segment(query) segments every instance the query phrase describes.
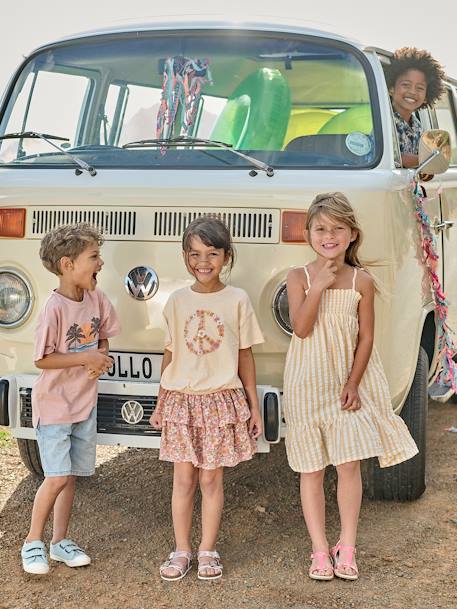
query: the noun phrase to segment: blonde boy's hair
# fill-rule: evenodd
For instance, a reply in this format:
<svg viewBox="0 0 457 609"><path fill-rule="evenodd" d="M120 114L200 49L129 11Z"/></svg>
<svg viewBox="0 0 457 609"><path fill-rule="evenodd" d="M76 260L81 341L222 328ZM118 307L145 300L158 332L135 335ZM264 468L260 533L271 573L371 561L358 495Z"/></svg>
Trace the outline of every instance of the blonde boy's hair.
<svg viewBox="0 0 457 609"><path fill-rule="evenodd" d="M358 251L362 242L363 234L360 226L356 218L355 213L346 196L340 192L332 192L317 195L312 202L307 212L306 229L309 231L314 220L321 215L325 215L337 221L345 224L357 233L355 240L350 243L345 255L345 262L352 266L361 268L362 265L358 256Z"/></svg>
<svg viewBox="0 0 457 609"><path fill-rule="evenodd" d="M78 257L90 244L95 243L99 246L103 244L104 239L100 232L92 225L88 223L80 223L68 225L60 226L48 232L42 240L39 252L40 258L46 269L58 276L62 274L60 262L62 257L67 257L72 261Z"/></svg>

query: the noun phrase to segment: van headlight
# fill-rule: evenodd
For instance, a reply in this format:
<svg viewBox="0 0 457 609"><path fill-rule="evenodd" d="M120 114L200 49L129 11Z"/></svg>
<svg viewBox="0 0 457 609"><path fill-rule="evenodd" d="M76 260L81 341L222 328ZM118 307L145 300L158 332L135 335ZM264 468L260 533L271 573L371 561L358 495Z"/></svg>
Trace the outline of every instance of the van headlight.
<svg viewBox="0 0 457 609"><path fill-rule="evenodd" d="M0 269L0 327L7 328L17 327L25 322L31 311L33 302L32 292L29 282L18 272L11 269Z"/></svg>
<svg viewBox="0 0 457 609"><path fill-rule="evenodd" d="M290 335L292 334L292 329L289 316L289 307L288 303L286 282L283 282L278 288L275 293L273 299L272 307L275 320L283 331Z"/></svg>

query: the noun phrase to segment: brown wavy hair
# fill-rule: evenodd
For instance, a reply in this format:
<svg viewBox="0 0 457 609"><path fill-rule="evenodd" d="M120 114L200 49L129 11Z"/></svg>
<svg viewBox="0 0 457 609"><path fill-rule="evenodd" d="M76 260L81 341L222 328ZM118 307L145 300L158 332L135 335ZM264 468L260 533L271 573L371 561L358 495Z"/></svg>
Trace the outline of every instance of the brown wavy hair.
<svg viewBox="0 0 457 609"><path fill-rule="evenodd" d="M436 60L431 55L427 50L420 50L414 47L403 47L395 51L391 59L391 63L386 69L386 82L389 90L394 87L399 77L409 70L417 70L424 74L427 84L426 95L425 100L421 107L432 106L441 96L445 91L443 80L446 76L443 66Z"/></svg>
<svg viewBox="0 0 457 609"><path fill-rule="evenodd" d="M103 243L104 239L100 232L92 225L88 223L77 223L79 224L66 225L60 226L52 230L45 235L41 242L39 253L42 262L46 269L56 275L62 275L61 266L60 262L62 257L68 257L73 261L90 245L95 243L100 247Z"/></svg>
<svg viewBox="0 0 457 609"><path fill-rule="evenodd" d="M357 220L353 209L346 196L340 192L321 193L315 197L310 206L307 213L306 228L309 231L315 218L323 214L337 221L345 224L357 233L355 240L350 243L345 255L345 262L351 266L361 268L363 267L358 256L358 251L362 242L363 234L360 226Z"/></svg>

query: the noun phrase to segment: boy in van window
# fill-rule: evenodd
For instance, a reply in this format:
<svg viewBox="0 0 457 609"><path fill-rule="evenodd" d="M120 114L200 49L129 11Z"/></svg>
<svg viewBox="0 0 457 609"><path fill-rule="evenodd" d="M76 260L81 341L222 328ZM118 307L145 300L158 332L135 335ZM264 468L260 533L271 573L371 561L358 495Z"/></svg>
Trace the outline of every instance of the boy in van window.
<svg viewBox="0 0 457 609"><path fill-rule="evenodd" d="M409 168L418 166L418 157L419 141L423 130L420 122L415 113L418 109L432 106L440 97L444 91L443 81L445 74L441 65L425 50L419 50L413 47L404 47L395 51L390 64L386 71L386 81L391 99L398 136L403 167Z"/></svg>
<svg viewBox="0 0 457 609"><path fill-rule="evenodd" d="M41 244L40 257L44 266L58 277L59 285L49 296L40 313L36 328L34 360L41 373L34 384L32 392L32 414L45 478L35 496L30 529L21 552L23 569L29 573L42 575L50 571L43 537L44 526L53 509L53 534L50 546L50 558L73 568L90 564L90 558L78 545L66 537L72 509L76 477L92 475L95 468L96 430L97 378L111 367L112 361L108 354L108 338L120 333L118 318L109 300L97 286L97 279L103 265L99 250L103 240L96 229L87 223L59 227L46 234Z"/></svg>

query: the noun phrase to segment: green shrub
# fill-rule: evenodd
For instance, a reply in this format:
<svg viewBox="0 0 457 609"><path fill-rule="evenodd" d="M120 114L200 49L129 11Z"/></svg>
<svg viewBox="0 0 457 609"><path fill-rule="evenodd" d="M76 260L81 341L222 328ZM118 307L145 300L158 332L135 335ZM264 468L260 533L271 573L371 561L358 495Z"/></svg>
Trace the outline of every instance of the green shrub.
<svg viewBox="0 0 457 609"><path fill-rule="evenodd" d="M1 428L0 428L0 448L4 447L10 443L11 443L11 437L10 432Z"/></svg>

